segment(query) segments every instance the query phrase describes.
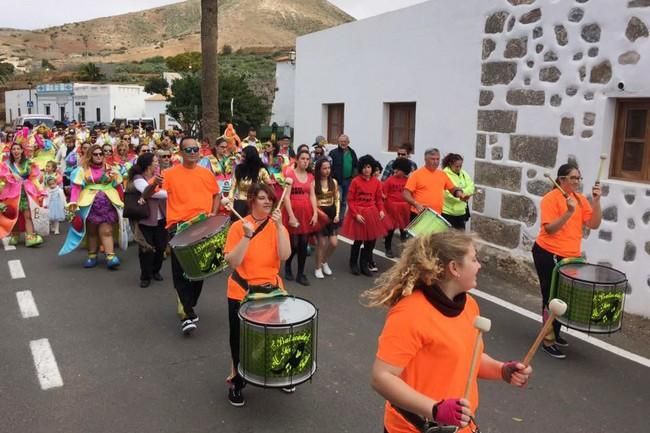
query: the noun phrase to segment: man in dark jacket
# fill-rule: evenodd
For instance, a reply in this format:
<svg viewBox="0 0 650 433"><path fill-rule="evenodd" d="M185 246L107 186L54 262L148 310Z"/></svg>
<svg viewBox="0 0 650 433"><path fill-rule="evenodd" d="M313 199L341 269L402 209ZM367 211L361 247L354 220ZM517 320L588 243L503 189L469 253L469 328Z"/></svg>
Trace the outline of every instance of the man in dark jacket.
<svg viewBox="0 0 650 433"><path fill-rule="evenodd" d="M355 152L349 145L350 141L347 135L341 134L338 138L338 147L329 153L331 160L332 175L337 181L340 189L341 199L340 218L342 219L345 214L347 202L347 195L350 183L356 172L357 160L357 156Z"/></svg>

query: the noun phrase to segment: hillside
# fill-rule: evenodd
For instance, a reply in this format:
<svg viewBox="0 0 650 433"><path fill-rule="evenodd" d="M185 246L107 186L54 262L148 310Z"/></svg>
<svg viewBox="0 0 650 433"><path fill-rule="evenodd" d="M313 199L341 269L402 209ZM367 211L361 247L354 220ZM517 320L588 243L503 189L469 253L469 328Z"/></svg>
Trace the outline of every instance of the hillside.
<svg viewBox="0 0 650 433"><path fill-rule="evenodd" d="M33 31L10 29L0 29L0 58L7 60L19 67L39 69L43 58L57 67L67 64L86 62L121 62L136 61L155 56L172 56L183 52L200 50L200 0L188 0L184 2L138 12L70 24ZM324 0L220 0L219 23L219 45L231 45L236 50L241 48L251 51L269 52L274 49L294 46L298 36L352 21L351 17Z"/></svg>

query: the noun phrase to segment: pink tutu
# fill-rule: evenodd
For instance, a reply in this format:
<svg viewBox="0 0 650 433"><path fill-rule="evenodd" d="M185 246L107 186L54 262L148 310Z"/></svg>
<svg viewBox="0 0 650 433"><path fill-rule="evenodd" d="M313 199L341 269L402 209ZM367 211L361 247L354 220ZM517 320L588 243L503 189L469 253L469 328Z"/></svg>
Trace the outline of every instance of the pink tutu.
<svg viewBox="0 0 650 433"><path fill-rule="evenodd" d="M356 218L352 216L352 212L348 210L346 213L340 233L344 236L350 239L364 241L375 240L385 236L387 231L384 226L383 222L380 218L378 208L374 207L357 208L359 213L364 219L366 221L363 223L358 222Z"/></svg>
<svg viewBox="0 0 650 433"><path fill-rule="evenodd" d="M313 210L310 202L296 201L298 202L292 202L292 209L295 216L299 223L299 227L293 227L289 225L289 218L286 212L283 213L283 223L290 234L308 234L316 232L319 228L316 226L312 226L310 222L313 215Z"/></svg>

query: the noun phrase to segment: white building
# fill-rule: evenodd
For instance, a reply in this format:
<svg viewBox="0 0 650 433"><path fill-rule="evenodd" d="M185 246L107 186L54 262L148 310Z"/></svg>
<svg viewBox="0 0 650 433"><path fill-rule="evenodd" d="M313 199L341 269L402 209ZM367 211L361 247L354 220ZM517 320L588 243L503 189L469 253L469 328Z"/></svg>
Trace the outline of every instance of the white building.
<svg viewBox="0 0 650 433"><path fill-rule="evenodd" d="M298 38L295 92L295 143L308 142L321 133L331 142L344 130L358 154L371 153L383 163L394 157L394 148L406 140L415 144L415 160L421 164L425 148L439 147L443 154L454 152L465 156L465 167L474 177L479 188L472 205L472 227L485 241L497 267L506 272L531 259L530 248L539 230L539 199L550 187L543 173L555 173L560 165L574 158L580 165L587 194L597 177L601 152L608 156L603 172L603 222L600 229L585 234L583 245L588 262L609 265L627 274L631 288L625 310L650 316L650 142L650 2L646 0L571 1L543 0L434 0L394 12L351 23Z"/></svg>
<svg viewBox="0 0 650 433"><path fill-rule="evenodd" d="M149 95L145 98L145 117L154 119L158 129L168 129L181 126L175 119L167 114L167 107L169 103L164 95L157 94Z"/></svg>
<svg viewBox="0 0 650 433"><path fill-rule="evenodd" d="M145 96L143 86L135 85L112 84L68 83L56 83L54 84L41 84L32 89L32 113L53 115L56 120L78 120L110 123L114 118L145 117ZM29 90L22 89L5 92L6 110L6 118L9 123L15 118L28 112Z"/></svg>
<svg viewBox="0 0 650 433"><path fill-rule="evenodd" d="M276 85L276 92L272 107L271 124L275 123L281 127L285 126L290 127L294 126L295 78L296 64L288 57L284 57L276 61L276 71L275 75Z"/></svg>

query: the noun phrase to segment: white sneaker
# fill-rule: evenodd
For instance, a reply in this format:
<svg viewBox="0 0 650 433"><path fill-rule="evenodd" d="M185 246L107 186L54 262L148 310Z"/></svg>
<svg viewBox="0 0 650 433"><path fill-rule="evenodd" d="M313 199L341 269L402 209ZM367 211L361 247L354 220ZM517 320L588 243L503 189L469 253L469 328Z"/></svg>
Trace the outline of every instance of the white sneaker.
<svg viewBox="0 0 650 433"><path fill-rule="evenodd" d="M315 269L314 274L317 279L324 279L324 275L322 270L320 268L316 268L318 269Z"/></svg>
<svg viewBox="0 0 650 433"><path fill-rule="evenodd" d="M332 271L328 264L327 263L323 263L322 266L322 273L329 276L332 275Z"/></svg>

